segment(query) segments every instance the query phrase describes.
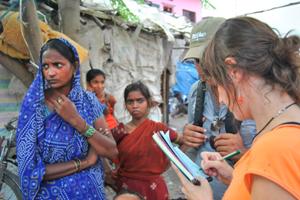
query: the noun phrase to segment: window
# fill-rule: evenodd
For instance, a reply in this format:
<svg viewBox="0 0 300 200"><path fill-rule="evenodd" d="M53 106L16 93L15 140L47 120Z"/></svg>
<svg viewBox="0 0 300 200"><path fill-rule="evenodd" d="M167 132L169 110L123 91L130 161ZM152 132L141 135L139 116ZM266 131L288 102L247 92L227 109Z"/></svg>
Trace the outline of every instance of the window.
<svg viewBox="0 0 300 200"><path fill-rule="evenodd" d="M152 2L151 1L147 1L145 0L145 3L152 7L160 8L160 5Z"/></svg>
<svg viewBox="0 0 300 200"><path fill-rule="evenodd" d="M183 16L187 17L191 22L195 22L196 20L196 16L195 12L190 11L183 9Z"/></svg>
<svg viewBox="0 0 300 200"><path fill-rule="evenodd" d="M173 12L173 8L168 6L165 6L164 4L163 11L171 13Z"/></svg>

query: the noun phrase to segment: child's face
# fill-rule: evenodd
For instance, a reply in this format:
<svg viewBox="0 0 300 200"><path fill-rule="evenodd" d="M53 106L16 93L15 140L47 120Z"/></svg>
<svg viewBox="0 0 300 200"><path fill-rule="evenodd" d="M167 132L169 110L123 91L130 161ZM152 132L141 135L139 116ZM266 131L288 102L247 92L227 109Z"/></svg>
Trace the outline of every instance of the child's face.
<svg viewBox="0 0 300 200"><path fill-rule="evenodd" d="M132 117L132 118L137 119L143 118L144 117L148 115L149 110L149 106L147 100L140 91L131 91L133 92L129 92L128 96L125 103L126 103L126 108Z"/></svg>
<svg viewBox="0 0 300 200"><path fill-rule="evenodd" d="M98 94L102 94L104 92L105 84L105 78L101 75L96 76L94 79L92 79L89 84L89 89L96 93L96 95Z"/></svg>

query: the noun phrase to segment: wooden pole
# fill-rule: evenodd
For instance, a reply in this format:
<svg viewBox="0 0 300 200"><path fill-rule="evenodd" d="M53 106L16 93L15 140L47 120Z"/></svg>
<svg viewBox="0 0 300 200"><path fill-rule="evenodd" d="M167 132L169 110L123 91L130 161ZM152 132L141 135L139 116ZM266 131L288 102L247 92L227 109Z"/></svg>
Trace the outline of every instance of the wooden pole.
<svg viewBox="0 0 300 200"><path fill-rule="evenodd" d="M21 0L22 4L20 15L21 15L22 31L24 38L26 44L30 53L31 60L37 64L38 64L39 60L39 53L43 42L41 32L39 26L38 19L36 11L36 7L34 1L35 0L24 0L26 1L22 1Z"/></svg>
<svg viewBox="0 0 300 200"><path fill-rule="evenodd" d="M163 71L161 78L162 80L162 94L163 102L162 106L163 120L164 123L169 123L169 111L168 113L169 107L168 103L169 95L169 73L167 68L166 67Z"/></svg>
<svg viewBox="0 0 300 200"><path fill-rule="evenodd" d="M26 70L25 66L16 60L0 52L0 64L13 74L27 87L29 87L33 80L33 74Z"/></svg>
<svg viewBox="0 0 300 200"><path fill-rule="evenodd" d="M58 0L58 4L60 19L60 30L71 38L75 41L78 41L79 37L78 35L80 28L80 0Z"/></svg>

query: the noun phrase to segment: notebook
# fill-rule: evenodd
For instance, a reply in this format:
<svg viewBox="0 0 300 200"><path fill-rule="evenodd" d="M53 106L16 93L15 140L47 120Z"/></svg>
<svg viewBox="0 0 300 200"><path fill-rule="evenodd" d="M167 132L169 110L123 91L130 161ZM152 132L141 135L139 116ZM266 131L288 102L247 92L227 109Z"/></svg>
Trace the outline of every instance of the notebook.
<svg viewBox="0 0 300 200"><path fill-rule="evenodd" d="M186 178L196 185L200 185L200 181L195 178L197 177L201 177L205 178L209 181L213 180L212 179L212 178L206 175L200 167L196 164L183 152L176 146L173 145L170 139L169 132L165 132L161 131L160 132L154 133L152 137L156 143L160 148L177 168L181 171L181 173L185 175Z"/></svg>

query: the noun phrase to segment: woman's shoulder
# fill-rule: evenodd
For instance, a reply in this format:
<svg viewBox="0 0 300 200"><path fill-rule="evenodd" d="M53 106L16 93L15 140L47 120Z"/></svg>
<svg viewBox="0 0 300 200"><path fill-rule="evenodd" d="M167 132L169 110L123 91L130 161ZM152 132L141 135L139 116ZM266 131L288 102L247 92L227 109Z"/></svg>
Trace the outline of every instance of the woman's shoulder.
<svg viewBox="0 0 300 200"><path fill-rule="evenodd" d="M299 195L299 190L300 186L299 182L300 178L299 170L300 162L300 151L298 150L300 145L300 125L295 125L288 124L284 125L277 127L271 131L266 133L256 140L253 144L249 151L242 157L240 162L237 163L236 167L241 164L241 162L246 162L242 165L246 168L246 173L245 180L249 190L251 185L251 175L255 174L266 178L276 183L291 193Z"/></svg>
<svg viewBox="0 0 300 200"><path fill-rule="evenodd" d="M111 104L115 104L116 102L116 100L114 96L108 93L105 93L105 98L107 102Z"/></svg>
<svg viewBox="0 0 300 200"><path fill-rule="evenodd" d="M100 102L96 96L95 93L88 91L84 91L83 96L83 98L84 100L89 102L90 103Z"/></svg>
<svg viewBox="0 0 300 200"><path fill-rule="evenodd" d="M90 108L96 108L101 107L101 109L104 109L106 106L100 102L94 93L89 91L85 91L83 95L83 101L87 104L89 104L85 106L90 106Z"/></svg>
<svg viewBox="0 0 300 200"><path fill-rule="evenodd" d="M265 157L274 156L275 154L278 159L280 156L285 157L287 153L291 155L295 154L299 154L300 157L300 151L296 151L296 149L298 149L300 145L300 125L288 124L283 124L266 133L259 138L253 143L251 150L257 157L264 157L261 159L265 159Z"/></svg>

